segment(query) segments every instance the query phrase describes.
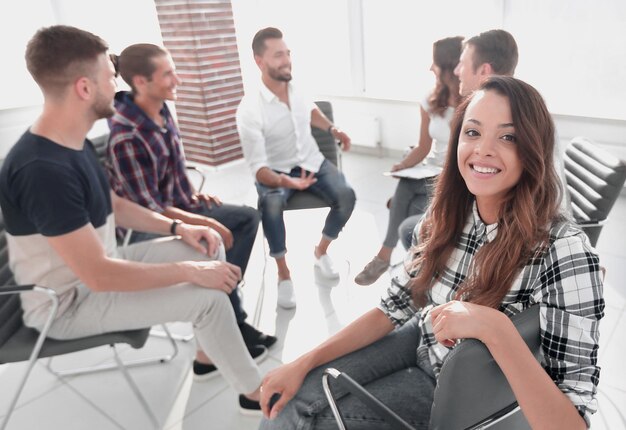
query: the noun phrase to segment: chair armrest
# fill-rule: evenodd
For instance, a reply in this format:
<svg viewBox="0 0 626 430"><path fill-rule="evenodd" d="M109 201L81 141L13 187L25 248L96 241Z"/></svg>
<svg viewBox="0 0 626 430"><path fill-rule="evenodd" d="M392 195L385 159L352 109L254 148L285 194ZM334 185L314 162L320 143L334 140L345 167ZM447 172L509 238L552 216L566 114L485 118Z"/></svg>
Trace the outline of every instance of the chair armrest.
<svg viewBox="0 0 626 430"><path fill-rule="evenodd" d="M4 286L0 287L0 295L4 295L21 293L22 292L34 290L34 288L37 286L33 284L28 284L30 285L14 285Z"/></svg>
<svg viewBox="0 0 626 430"><path fill-rule="evenodd" d="M412 426L403 419L349 376L333 368L327 368L324 372L322 379L323 388L334 416L340 429L345 430L345 425L340 412L337 407L328 382L329 375L331 376L347 391L356 397L377 414L394 429L415 430Z"/></svg>
<svg viewBox="0 0 626 430"><path fill-rule="evenodd" d="M439 375L431 416L430 428L437 429L462 428L473 429L486 428L496 424L505 419L512 419L506 423L511 429L528 428L528 424L522 414L506 378L485 346L477 339L466 339L449 353ZM328 383L328 379L331 375L344 389L356 397L375 412L393 428L412 429L411 426L347 375L329 367L324 372L322 379L325 394L340 429L345 429L342 417L337 407ZM535 305L512 317L513 323L535 357L540 360L542 353L539 324L539 306ZM484 408L485 404L489 404L491 408Z"/></svg>
<svg viewBox="0 0 626 430"><path fill-rule="evenodd" d="M601 227L605 225L607 221L607 219L602 219L604 220L578 220L576 221L580 226L585 228L588 227Z"/></svg>
<svg viewBox="0 0 626 430"><path fill-rule="evenodd" d="M39 332L39 334L30 355L28 372L29 372L40 353L42 347L46 339L49 330L57 314L59 305L59 299L57 293L53 289L32 284L30 285L26 285L8 286L0 287L0 295L16 294L29 291L42 294L46 294L52 303L49 313L43 326Z"/></svg>
<svg viewBox="0 0 626 430"><path fill-rule="evenodd" d="M56 291L50 288L46 287L39 286L34 284L26 284L24 285L12 285L4 286L0 287L0 295L18 294L19 293L31 291L34 292L48 295L48 296L52 303L52 308L50 314L48 318L51 322L56 315L58 309L59 303L59 299Z"/></svg>
<svg viewBox="0 0 626 430"><path fill-rule="evenodd" d="M186 169L200 176L200 185L197 189L197 192L202 192L206 179L204 172L197 167L193 166L186 166Z"/></svg>
<svg viewBox="0 0 626 430"><path fill-rule="evenodd" d="M430 419L430 428L434 430L454 428L485 428L507 418L507 429L529 428L506 377L485 345L478 340L469 338L464 340L447 354L438 377ZM511 317L513 323L528 347L538 361L542 358L543 352L541 344L540 328L539 305L534 305ZM456 405L452 411L449 405Z"/></svg>

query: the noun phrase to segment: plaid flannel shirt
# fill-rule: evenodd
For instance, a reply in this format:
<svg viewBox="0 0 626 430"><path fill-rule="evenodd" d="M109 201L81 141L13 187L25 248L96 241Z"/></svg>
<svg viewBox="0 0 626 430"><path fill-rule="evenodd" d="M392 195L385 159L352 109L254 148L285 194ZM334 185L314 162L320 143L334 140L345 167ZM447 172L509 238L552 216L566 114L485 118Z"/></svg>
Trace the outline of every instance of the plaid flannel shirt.
<svg viewBox="0 0 626 430"><path fill-rule="evenodd" d="M156 124L135 104L131 92L121 91L115 95L116 114L109 120L110 135L107 150L107 168L112 189L119 195L161 214L168 207L175 207L191 212L198 208L198 203L191 200L194 190L186 174L185 157L178 129L166 104L164 104L160 112L165 121L165 127L161 128Z"/></svg>
<svg viewBox="0 0 626 430"><path fill-rule="evenodd" d="M596 392L599 379L600 369L597 365L599 333L599 320L604 316L604 301L598 254L590 245L586 236L582 231L569 223L563 222L553 226L550 231L550 246L544 253L533 257L517 276L501 305L501 311L510 316L520 312L534 304L540 303L540 322L542 345L544 356L542 362L543 367L563 393L569 398L589 425L589 414L597 410ZM451 350L436 342L431 323L430 312L433 307L452 300L469 271L475 254L482 245L494 239L497 234L497 224L485 225L480 218L475 205L443 273L435 282L429 294L429 305L417 311L406 283L416 274L405 272L394 279L378 306L396 326L401 326L417 314L422 332L422 338L417 354L421 361L428 360L437 376L447 354ZM414 256L409 253L405 263L409 262ZM418 236L414 233L414 244Z"/></svg>

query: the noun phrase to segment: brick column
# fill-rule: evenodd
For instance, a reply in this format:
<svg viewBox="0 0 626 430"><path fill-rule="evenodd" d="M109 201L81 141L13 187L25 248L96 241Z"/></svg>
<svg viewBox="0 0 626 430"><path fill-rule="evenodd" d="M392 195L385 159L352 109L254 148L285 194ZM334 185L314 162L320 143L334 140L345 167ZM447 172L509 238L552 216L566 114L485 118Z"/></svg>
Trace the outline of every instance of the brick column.
<svg viewBox="0 0 626 430"><path fill-rule="evenodd" d="M185 152L188 160L216 166L242 157L235 117L236 109L243 96L243 86L235 33L233 15L230 0L155 0L157 12L164 44L170 52L183 83L177 89L178 98L175 104Z"/></svg>

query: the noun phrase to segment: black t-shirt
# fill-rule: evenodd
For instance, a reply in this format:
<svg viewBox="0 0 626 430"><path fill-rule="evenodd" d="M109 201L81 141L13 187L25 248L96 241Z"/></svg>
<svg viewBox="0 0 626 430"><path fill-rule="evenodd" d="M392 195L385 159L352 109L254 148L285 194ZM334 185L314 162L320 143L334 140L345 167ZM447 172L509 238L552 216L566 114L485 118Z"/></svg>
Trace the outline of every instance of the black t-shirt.
<svg viewBox="0 0 626 430"><path fill-rule="evenodd" d="M47 236L57 236L71 232L91 223L96 229L104 225L112 211L109 187L106 175L99 162L93 145L86 139L83 150L75 150L61 146L48 139L26 131L8 154L0 171L0 201L6 224L7 232L14 236L22 236L36 234Z"/></svg>

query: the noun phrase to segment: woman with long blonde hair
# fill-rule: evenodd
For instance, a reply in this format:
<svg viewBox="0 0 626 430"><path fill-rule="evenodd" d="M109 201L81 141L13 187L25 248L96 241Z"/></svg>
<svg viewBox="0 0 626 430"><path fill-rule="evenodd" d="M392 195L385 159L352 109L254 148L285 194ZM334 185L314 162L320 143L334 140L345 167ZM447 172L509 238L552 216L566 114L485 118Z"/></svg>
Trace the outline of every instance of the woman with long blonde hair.
<svg viewBox="0 0 626 430"><path fill-rule="evenodd" d="M261 429L331 428L335 425L320 384L323 369L330 366L348 374L415 427L427 429L436 379L447 355L462 339L475 338L484 343L505 375L531 428L583 429L589 426L589 415L597 409L596 392L599 379L598 354L599 321L605 314L599 259L584 233L559 214L560 190L553 164L554 126L543 99L533 87L512 77L492 77L457 108L443 172L437 180L433 201L421 224L416 228L405 275L395 279L380 304L316 348L266 375L261 386L261 405L266 418ZM508 317L538 304L543 358L538 363ZM379 418L350 395L342 395L337 403L350 428L377 429L383 426ZM270 407L270 399L277 393L281 398Z"/></svg>

